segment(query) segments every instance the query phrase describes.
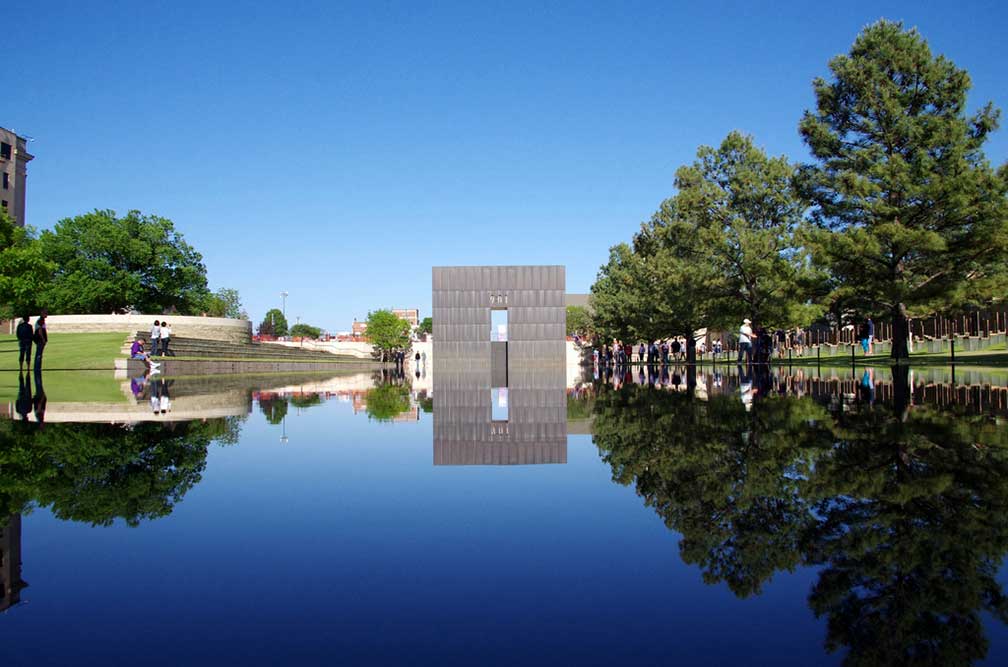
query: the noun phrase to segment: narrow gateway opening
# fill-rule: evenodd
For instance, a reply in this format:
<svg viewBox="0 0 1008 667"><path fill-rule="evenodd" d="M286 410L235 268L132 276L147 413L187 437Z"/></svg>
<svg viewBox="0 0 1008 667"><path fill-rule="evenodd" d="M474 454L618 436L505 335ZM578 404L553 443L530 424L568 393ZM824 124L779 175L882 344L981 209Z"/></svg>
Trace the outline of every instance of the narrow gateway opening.
<svg viewBox="0 0 1008 667"><path fill-rule="evenodd" d="M508 342L508 313L507 309L491 309L491 327L490 338L491 342Z"/></svg>
<svg viewBox="0 0 1008 667"><path fill-rule="evenodd" d="M506 407L506 388L508 384L508 310L504 308L493 308L491 312L490 338L491 344L491 388L505 388L504 403Z"/></svg>

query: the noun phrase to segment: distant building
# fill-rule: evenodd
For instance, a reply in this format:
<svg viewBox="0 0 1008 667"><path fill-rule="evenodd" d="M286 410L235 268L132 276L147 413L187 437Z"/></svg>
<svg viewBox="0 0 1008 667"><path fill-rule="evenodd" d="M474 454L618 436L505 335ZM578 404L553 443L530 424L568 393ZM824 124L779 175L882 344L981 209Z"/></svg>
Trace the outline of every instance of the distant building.
<svg viewBox="0 0 1008 667"><path fill-rule="evenodd" d="M420 322L418 309L392 309L391 311L395 316L405 320L410 324L411 329L416 329ZM352 326L352 333L356 336L362 336L366 334L367 325L366 321L359 321L355 319Z"/></svg>
<svg viewBox="0 0 1008 667"><path fill-rule="evenodd" d="M410 323L411 328L416 328L419 324L420 321L418 309L392 309L392 313L398 317L405 320Z"/></svg>
<svg viewBox="0 0 1008 667"><path fill-rule="evenodd" d="M0 205L15 221L17 225L23 227L25 223L26 164L34 158L26 149L27 140L4 128L0 127L0 180Z"/></svg>
<svg viewBox="0 0 1008 667"><path fill-rule="evenodd" d="M564 297L566 307L576 306L590 309L590 294L583 294L567 293Z"/></svg>

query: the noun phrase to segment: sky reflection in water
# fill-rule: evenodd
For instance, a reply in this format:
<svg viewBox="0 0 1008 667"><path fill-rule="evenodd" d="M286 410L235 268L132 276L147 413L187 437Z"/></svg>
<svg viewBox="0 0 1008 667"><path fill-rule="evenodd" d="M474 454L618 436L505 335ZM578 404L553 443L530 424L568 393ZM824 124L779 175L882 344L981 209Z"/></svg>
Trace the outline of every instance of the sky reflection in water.
<svg viewBox="0 0 1008 667"><path fill-rule="evenodd" d="M954 392L943 369L894 378L888 368L818 379L815 369L740 377L734 369L689 381L683 371L632 372L573 381L551 379L508 389L508 424L500 421L500 396L456 378L358 377L230 380L219 386L180 381L143 387L137 405L147 406L152 391L169 393L170 410L127 426L57 421L71 408L49 402L45 427L18 417L0 423L0 512L4 514L5 612L0 617L5 664L123 662L152 664L318 662L603 662L640 658L685 664L1000 664L1008 660L1001 560L1008 546L1008 444L1004 380L958 375ZM174 415L200 406L218 416L174 422ZM25 589L9 566L20 558ZM544 465L465 465L532 461Z"/></svg>

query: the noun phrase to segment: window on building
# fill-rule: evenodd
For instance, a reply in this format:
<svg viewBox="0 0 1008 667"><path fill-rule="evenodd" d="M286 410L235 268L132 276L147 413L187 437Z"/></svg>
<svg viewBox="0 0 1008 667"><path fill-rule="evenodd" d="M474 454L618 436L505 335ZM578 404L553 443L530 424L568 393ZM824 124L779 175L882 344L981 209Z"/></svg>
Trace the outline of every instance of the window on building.
<svg viewBox="0 0 1008 667"><path fill-rule="evenodd" d="M12 146L9 144L4 142L0 142L0 158L7 159L11 159Z"/></svg>
<svg viewBox="0 0 1008 667"><path fill-rule="evenodd" d="M3 200L0 203L1 204L3 209L7 209L8 205L8 201L7 200Z"/></svg>
<svg viewBox="0 0 1008 667"><path fill-rule="evenodd" d="M2 179L2 188L6 190L7 189L9 189L9 175L7 172L3 172Z"/></svg>

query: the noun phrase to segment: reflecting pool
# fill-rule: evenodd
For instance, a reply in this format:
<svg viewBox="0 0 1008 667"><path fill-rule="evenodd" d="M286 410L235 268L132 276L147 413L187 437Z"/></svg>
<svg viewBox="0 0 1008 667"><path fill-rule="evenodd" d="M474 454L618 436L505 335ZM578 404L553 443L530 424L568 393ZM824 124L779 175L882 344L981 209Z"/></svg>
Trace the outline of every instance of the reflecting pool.
<svg viewBox="0 0 1008 667"><path fill-rule="evenodd" d="M4 664L604 664L642 659L662 664L758 664L781 665L1008 664L1004 557L1008 544L1008 381L1000 371L778 368L750 373L733 366L694 372L673 368L603 370L584 376L552 370L511 374L505 387L490 387L473 373L133 378L94 401L59 390L67 378L3 376L0 431L0 642Z"/></svg>

